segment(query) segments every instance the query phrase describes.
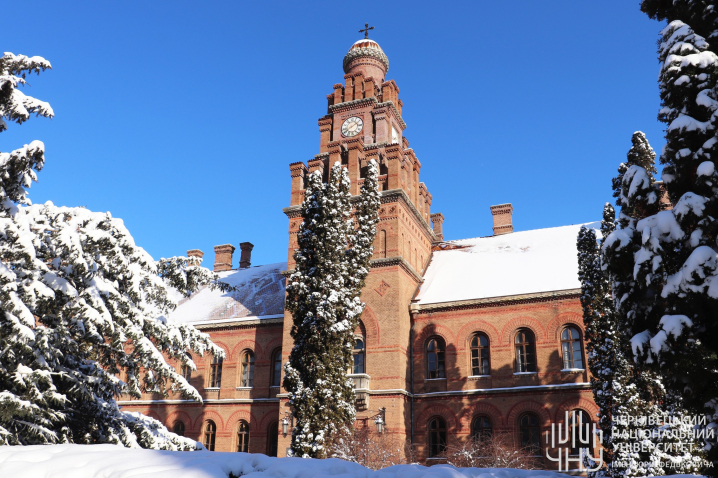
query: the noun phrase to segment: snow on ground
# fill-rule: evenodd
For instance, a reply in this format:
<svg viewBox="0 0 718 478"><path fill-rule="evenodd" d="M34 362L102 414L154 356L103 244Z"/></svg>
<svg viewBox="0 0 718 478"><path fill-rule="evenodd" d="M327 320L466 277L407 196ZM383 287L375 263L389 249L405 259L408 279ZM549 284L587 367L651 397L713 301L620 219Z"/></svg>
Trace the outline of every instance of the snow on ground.
<svg viewBox="0 0 718 478"><path fill-rule="evenodd" d="M284 309L285 287L285 280L281 273L287 266L286 262L282 262L243 269L223 272L218 273L220 280L238 288L236 291L226 292L204 288L187 299L181 300L177 308L169 315L169 319L183 323L209 322L234 318L273 316L283 315Z"/></svg>
<svg viewBox="0 0 718 478"><path fill-rule="evenodd" d="M114 445L38 445L34 446L0 446L0 476L11 478L227 478L229 473L246 478L319 478L323 477L346 478L557 478L566 478L567 475L542 470L482 469L473 468L459 469L446 465L437 465L429 468L419 465L398 465L374 472L358 464L336 459L321 460L294 458L275 458L257 454L200 451L194 452L179 452L137 449L130 449Z"/></svg>
<svg viewBox="0 0 718 478"><path fill-rule="evenodd" d="M453 246L465 246L459 249L436 251L424 276L425 280L417 297L419 304L427 304L518 295L523 294L576 289L580 288L576 244L580 225L576 225L517 232L502 235L451 241L447 243ZM600 222L584 224L596 230L600 238Z"/></svg>

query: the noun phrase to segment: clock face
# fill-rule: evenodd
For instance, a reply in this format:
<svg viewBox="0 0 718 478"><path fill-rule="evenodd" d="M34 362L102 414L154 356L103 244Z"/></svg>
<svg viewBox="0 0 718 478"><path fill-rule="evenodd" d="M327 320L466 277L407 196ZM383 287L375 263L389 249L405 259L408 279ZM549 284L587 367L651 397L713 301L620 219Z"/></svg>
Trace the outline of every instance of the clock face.
<svg viewBox="0 0 718 478"><path fill-rule="evenodd" d="M344 136L348 137L352 137L360 133L363 127L363 121L358 117L350 117L342 124L341 131Z"/></svg>

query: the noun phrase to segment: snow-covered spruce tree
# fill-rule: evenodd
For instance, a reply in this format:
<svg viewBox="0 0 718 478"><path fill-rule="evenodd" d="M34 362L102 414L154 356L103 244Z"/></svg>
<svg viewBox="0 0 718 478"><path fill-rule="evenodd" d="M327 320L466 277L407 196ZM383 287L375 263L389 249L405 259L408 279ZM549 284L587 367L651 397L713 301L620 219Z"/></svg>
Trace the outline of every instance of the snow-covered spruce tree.
<svg viewBox="0 0 718 478"><path fill-rule="evenodd" d="M292 451L295 456L323 458L327 456L329 442L347 425L354 421L355 413L353 382L346 375L352 364L353 334L364 307L359 298L369 267L376 227L378 204L378 169L372 160L357 204L356 217L360 225L356 231L353 220L348 172L337 162L332 166L328 182L323 184L320 171L309 174L302 210L303 222L298 233L298 248L294 256L296 263L295 270L288 279L286 307L293 315L292 335L294 343L285 371L284 388L288 391L296 423L293 430Z"/></svg>
<svg viewBox="0 0 718 478"><path fill-rule="evenodd" d="M656 447L649 434L643 441L635 439L637 432L649 429L648 423L640 424L625 420L629 417L646 416L652 413L651 405L639 392L636 382L637 374L628 358L630 351L627 338L620 326L613 304L608 276L601 268L600 244L593 229L582 227L577 240L579 267L579 276L582 286L581 302L583 310L587 348L588 365L592 375L591 382L595 401L599 409L598 426L603 434L603 460L607 467L591 473L592 476L630 477L664 474L657 464ZM616 228L614 208L609 204L605 204L601 230L602 237L606 237ZM643 443L647 450L641 453L634 451L632 447L636 442ZM655 463L651 466L640 465L641 463ZM587 463L589 468L595 467L595 463Z"/></svg>
<svg viewBox="0 0 718 478"><path fill-rule="evenodd" d="M658 370L665 386L683 399L684 406L693 414L709 413L714 424L718 424L718 346L714 339L718 330L718 259L716 255L718 231L718 179L714 162L718 152L718 140L716 136L718 77L718 33L716 21L718 17L714 2L695 0L676 0L669 2L645 0L641 8L654 18L667 20L668 24L662 31L658 50L660 65L659 83L662 103L658 118L667 124L666 144L661 155L664 185L674 206L673 210L657 212L613 233L606 241L605 248L608 268L619 314L625 318L633 336L632 344L638 358ZM711 439L709 456L712 462L718 462L717 440ZM705 471L716 473L714 468Z"/></svg>
<svg viewBox="0 0 718 478"><path fill-rule="evenodd" d="M173 389L200 401L200 395L165 361L165 356L195 368L186 351L222 353L206 336L190 326L169 323L164 317L176 305L168 293L172 286L187 295L201 283L216 282L216 277L184 257L161 261L159 265L142 249L137 246L121 220L82 208L58 207L49 202L43 205L32 205L25 192L44 165L44 144L37 141L9 153L0 153L0 391L0 444L105 443L168 449L194 449L195 442L170 433L160 422L141 415L122 412L115 399L122 394L139 397L143 390L164 393ZM6 55L0 61L0 90L3 96L2 118L22 124L33 111L42 116L53 116L49 105L16 91L26 73L51 67L43 58Z"/></svg>

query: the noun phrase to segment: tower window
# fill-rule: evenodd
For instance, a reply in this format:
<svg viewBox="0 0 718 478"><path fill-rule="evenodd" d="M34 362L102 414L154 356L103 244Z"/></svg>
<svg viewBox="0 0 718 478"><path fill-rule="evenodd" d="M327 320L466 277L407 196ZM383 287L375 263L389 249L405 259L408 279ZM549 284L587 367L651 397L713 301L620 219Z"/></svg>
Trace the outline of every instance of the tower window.
<svg viewBox="0 0 718 478"><path fill-rule="evenodd" d="M475 334L472 339L471 344L471 373L473 376L484 375L490 375L490 355L489 340L487 336L483 334Z"/></svg>
<svg viewBox="0 0 718 478"><path fill-rule="evenodd" d="M277 349L273 354L272 363L273 364L272 371L272 379L271 384L276 387L280 386L281 372L282 362L281 349Z"/></svg>
<svg viewBox="0 0 718 478"><path fill-rule="evenodd" d="M353 352L353 374L362 374L366 373L365 368L365 345L363 339L357 337Z"/></svg>

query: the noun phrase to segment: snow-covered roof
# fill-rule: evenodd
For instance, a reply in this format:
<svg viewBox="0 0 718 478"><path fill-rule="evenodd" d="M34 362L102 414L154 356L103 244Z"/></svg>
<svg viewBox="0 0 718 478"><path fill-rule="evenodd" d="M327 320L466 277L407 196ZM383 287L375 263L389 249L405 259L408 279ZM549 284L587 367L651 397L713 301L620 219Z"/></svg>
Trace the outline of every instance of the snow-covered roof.
<svg viewBox="0 0 718 478"><path fill-rule="evenodd" d="M502 235L449 241L447 249L433 252L431 262L424 276L424 281L417 296L417 301L419 305L469 300L492 298L575 289L579 288L576 241L581 224L576 225L516 232ZM584 224L600 234L600 222Z"/></svg>
<svg viewBox="0 0 718 478"><path fill-rule="evenodd" d="M204 288L190 297L180 301L178 307L169 315L169 319L184 323L211 322L251 317L260 318L278 316L284 314L285 284L285 279L280 273L287 268L287 262L283 262L217 273L222 281L237 287L237 291L225 292Z"/></svg>

